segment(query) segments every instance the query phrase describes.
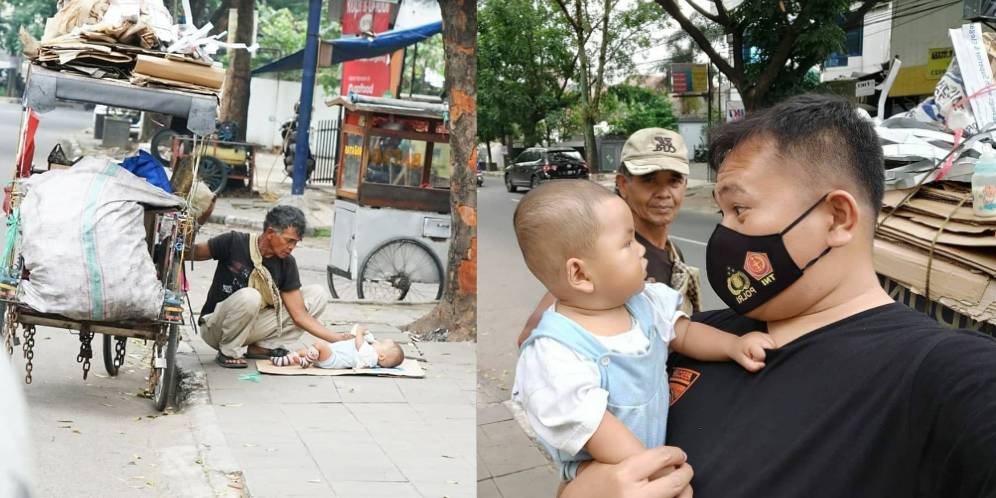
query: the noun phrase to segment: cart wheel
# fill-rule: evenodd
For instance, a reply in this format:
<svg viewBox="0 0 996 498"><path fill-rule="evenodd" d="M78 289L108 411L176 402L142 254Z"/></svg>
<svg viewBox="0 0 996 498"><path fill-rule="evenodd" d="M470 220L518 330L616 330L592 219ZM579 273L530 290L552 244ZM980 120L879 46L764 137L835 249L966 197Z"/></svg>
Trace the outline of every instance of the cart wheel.
<svg viewBox="0 0 996 498"><path fill-rule="evenodd" d="M155 408L160 411L165 410L172 396L176 382L176 354L179 330L177 325L167 325L168 337L166 343L163 347L166 349L163 356L166 363L153 369L153 374L156 378L155 386L152 394L152 398ZM154 355L156 353L154 345Z"/></svg>
<svg viewBox="0 0 996 498"><path fill-rule="evenodd" d="M330 292L333 298L342 300L353 301L358 299L357 292L357 286L353 281L342 276L334 274L331 269L327 269L327 279Z"/></svg>
<svg viewBox="0 0 996 498"><path fill-rule="evenodd" d="M167 128L160 131L154 135L150 144L151 153L165 168L171 168L172 151L173 139L180 135L176 131Z"/></svg>
<svg viewBox="0 0 996 498"><path fill-rule="evenodd" d="M205 182L214 194L219 194L224 191L228 181L229 168L225 163L211 156L203 156L200 161L198 175L201 180Z"/></svg>
<svg viewBox="0 0 996 498"><path fill-rule="evenodd" d="M123 338L118 338L115 336L103 334L103 359L106 372L111 376L117 376L120 367L115 362L115 350L114 345L115 339L122 340L123 342ZM124 344L122 344L122 350L125 348Z"/></svg>
<svg viewBox="0 0 996 498"><path fill-rule="evenodd" d="M387 242L376 249L367 257L362 266L357 281L358 298L381 301L398 300L396 301L423 302L441 299L443 287L443 270L441 264L429 248L422 243L411 239L400 239Z"/></svg>

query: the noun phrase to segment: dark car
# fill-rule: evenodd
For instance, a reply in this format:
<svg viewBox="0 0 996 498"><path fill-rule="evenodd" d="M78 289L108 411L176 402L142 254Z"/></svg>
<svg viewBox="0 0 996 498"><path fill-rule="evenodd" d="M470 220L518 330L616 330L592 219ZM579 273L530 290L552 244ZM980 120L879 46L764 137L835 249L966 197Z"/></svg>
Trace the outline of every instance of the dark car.
<svg viewBox="0 0 996 498"><path fill-rule="evenodd" d="M544 181L554 179L587 179L589 174L588 166L579 152L570 148L551 148L536 147L527 149L518 155L505 170L505 184L508 192L515 192L519 186L533 188Z"/></svg>

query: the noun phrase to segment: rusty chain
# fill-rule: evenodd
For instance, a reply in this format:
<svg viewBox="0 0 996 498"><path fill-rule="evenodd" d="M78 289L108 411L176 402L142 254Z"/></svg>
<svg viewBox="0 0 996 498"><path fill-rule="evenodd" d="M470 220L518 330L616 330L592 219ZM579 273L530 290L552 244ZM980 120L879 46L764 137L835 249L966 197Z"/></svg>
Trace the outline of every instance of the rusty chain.
<svg viewBox="0 0 996 498"><path fill-rule="evenodd" d="M24 328L25 340L23 346L24 357L26 360L25 368L26 372L25 381L26 384L31 384L33 379L32 376L33 369L34 345L35 328L33 325L29 325Z"/></svg>

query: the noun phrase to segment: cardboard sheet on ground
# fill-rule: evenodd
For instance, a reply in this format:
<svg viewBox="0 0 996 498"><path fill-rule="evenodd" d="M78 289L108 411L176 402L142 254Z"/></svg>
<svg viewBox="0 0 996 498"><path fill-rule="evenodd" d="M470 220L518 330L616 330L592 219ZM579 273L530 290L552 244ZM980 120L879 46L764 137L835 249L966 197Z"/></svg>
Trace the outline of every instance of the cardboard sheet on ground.
<svg viewBox="0 0 996 498"><path fill-rule="evenodd" d="M259 372L267 374L282 375L306 375L329 376L340 376L355 375L421 378L425 377L425 371L416 359L407 359L397 368L355 369L325 369L314 367L303 369L296 365L281 367L273 366L269 360L257 360L256 365Z"/></svg>

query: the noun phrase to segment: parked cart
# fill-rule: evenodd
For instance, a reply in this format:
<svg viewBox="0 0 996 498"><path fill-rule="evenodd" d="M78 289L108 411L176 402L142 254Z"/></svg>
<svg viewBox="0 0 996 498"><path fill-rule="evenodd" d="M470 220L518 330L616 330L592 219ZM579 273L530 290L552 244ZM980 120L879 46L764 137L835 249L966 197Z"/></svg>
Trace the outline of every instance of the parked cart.
<svg viewBox="0 0 996 498"><path fill-rule="evenodd" d="M108 322L78 320L34 310L18 300L17 286L31 275L23 271L23 258L15 235L8 234L6 265L0 269L0 304L3 341L9 355L17 346L23 350L26 371L25 382L30 384L32 379L35 327L44 326L78 331L80 346L77 362L83 364L83 377L87 377L93 356L92 343L95 334L103 335L103 359L108 375L116 375L124 362L127 338L138 338L153 342L148 391L157 409L164 410L171 398L176 382L176 351L179 338L179 327L183 322L183 305L186 297L183 285L183 257L192 236L194 222L187 208L161 210L145 210L147 245L166 297L161 311L157 319L144 321ZM56 100L90 103L186 117L189 129L202 136L211 135L216 123L217 99L213 96L169 90L137 87L121 82L95 79L52 71L33 65L28 75L24 101L25 117L31 109L41 113L54 109ZM20 170L16 173L9 199L13 211L24 197L18 183L25 178ZM22 116L22 137L27 118ZM18 156L24 144L18 143Z"/></svg>
<svg viewBox="0 0 996 498"><path fill-rule="evenodd" d="M441 297L445 275L443 263L447 258L451 230L449 181L451 169L446 117L447 107L440 102L433 103L352 95L334 100L329 105L342 105L343 113L337 172L335 209L328 274L329 287L333 297L343 299L399 300L415 302L437 300Z"/></svg>

